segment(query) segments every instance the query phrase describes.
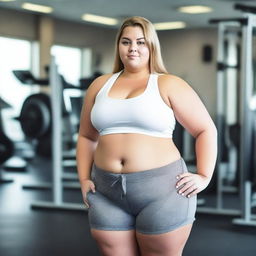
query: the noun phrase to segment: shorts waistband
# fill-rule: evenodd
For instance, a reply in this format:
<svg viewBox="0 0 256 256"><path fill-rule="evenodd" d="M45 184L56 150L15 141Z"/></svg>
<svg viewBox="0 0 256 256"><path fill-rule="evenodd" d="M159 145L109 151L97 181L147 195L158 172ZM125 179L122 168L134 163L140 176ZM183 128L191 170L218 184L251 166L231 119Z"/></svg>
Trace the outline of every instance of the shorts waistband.
<svg viewBox="0 0 256 256"><path fill-rule="evenodd" d="M97 166L93 163L92 171L94 171L96 175L103 176L106 178L114 179L120 177L120 176L125 177L127 181L137 181L141 179L150 178L170 174L171 171L174 170L182 172L185 172L186 168L186 165L183 158L181 158L177 160L166 165L146 170L138 171L139 172L125 173L114 173L110 171L107 171Z"/></svg>

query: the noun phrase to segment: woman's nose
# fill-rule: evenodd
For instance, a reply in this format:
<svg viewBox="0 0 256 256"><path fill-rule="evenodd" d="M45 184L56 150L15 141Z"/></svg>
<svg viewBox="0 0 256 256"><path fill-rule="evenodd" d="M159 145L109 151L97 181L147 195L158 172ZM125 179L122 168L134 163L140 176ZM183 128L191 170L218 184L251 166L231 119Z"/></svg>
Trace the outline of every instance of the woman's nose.
<svg viewBox="0 0 256 256"><path fill-rule="evenodd" d="M129 51L132 52L137 51L137 45L135 43L131 43L130 46Z"/></svg>

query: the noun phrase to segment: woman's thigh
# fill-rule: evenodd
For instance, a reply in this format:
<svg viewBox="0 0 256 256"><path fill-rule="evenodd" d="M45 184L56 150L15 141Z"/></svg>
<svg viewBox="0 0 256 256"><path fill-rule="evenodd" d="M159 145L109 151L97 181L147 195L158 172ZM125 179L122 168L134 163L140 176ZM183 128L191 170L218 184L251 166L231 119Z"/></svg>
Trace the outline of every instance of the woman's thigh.
<svg viewBox="0 0 256 256"><path fill-rule="evenodd" d="M96 240L101 252L104 256L140 256L139 252L138 245L137 243L135 230L119 231L109 231L103 230L91 229L91 233L94 239Z"/></svg>
<svg viewBox="0 0 256 256"><path fill-rule="evenodd" d="M141 254L141 256L181 256L182 254L183 249L186 243L190 233L191 232L192 224L188 224L170 232L154 235L148 234L144 234L137 232L136 233L137 242L138 242L140 248Z"/></svg>

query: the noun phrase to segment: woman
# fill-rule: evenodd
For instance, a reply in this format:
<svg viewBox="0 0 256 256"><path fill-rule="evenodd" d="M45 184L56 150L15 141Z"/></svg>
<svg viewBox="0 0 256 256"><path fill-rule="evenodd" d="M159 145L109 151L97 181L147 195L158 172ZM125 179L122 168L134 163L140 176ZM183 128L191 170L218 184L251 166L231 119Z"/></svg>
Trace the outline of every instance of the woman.
<svg viewBox="0 0 256 256"><path fill-rule="evenodd" d="M163 64L157 35L152 24L147 19L140 17L132 17L125 20L117 36L115 64L113 74L104 75L98 78L92 83L87 91L81 116L81 121L77 146L77 159L79 178L84 201L88 208L89 219L92 235L96 240L103 255L118 256L133 256L137 255L148 256L160 255L176 256L181 255L193 224L196 207L196 195L208 186L213 173L216 159L216 141L217 133L213 122L204 106L197 95L189 85L179 77L168 74ZM189 173L179 152L172 140L172 135L175 125L175 118L183 125L188 132L196 138L197 174Z"/></svg>

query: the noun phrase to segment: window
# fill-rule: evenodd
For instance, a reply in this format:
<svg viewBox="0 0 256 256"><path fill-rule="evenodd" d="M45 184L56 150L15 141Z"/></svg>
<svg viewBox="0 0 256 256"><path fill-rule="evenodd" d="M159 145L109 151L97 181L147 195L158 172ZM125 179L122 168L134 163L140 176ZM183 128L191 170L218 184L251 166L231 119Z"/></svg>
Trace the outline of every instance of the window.
<svg viewBox="0 0 256 256"><path fill-rule="evenodd" d="M51 49L51 54L55 56L56 62L58 66L59 73L64 77L67 82L73 84L73 85L77 85L79 84L79 80L81 77L81 66L82 52L80 48L71 47L65 46L54 45Z"/></svg>
<svg viewBox="0 0 256 256"><path fill-rule="evenodd" d="M4 120L4 128L6 133L11 139L15 140L19 140L23 138L23 135L20 129L19 123L11 118L19 116L21 107L25 98L30 95L32 89L30 86L22 85L13 74L12 71L16 69L31 70L31 42L24 40L14 39L10 38L0 37L0 96L8 103L12 106L12 108L4 109L2 112L2 116Z"/></svg>

